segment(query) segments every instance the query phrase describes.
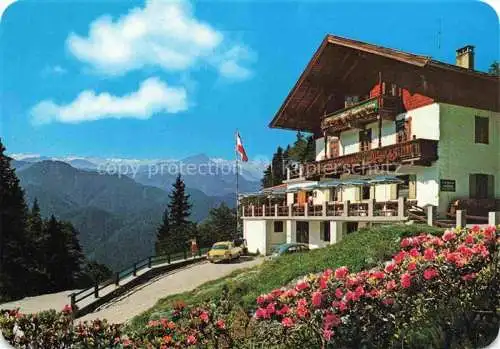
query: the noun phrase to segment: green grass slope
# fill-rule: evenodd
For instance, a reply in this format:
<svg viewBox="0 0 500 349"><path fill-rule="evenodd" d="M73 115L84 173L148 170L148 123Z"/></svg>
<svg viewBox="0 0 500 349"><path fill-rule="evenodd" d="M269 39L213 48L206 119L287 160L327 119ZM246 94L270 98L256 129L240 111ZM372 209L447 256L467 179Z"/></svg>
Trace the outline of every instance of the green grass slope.
<svg viewBox="0 0 500 349"><path fill-rule="evenodd" d="M399 225L381 226L361 230L345 236L343 240L336 244L320 249L316 249L306 253L287 255L271 261L266 261L262 265L244 270L236 271L226 277L208 282L191 291L167 297L158 301L154 307L131 320L129 328L133 330L145 325L151 319L158 318L168 313L174 302L181 300L190 305L194 305L215 299L221 295L224 287L228 287L231 302L247 310L253 310L257 296L283 286L302 276L329 268L333 269L344 265L354 272L389 259L399 248L399 242L401 238L406 236L417 235L424 231L429 233L440 234L443 230L421 225Z"/></svg>

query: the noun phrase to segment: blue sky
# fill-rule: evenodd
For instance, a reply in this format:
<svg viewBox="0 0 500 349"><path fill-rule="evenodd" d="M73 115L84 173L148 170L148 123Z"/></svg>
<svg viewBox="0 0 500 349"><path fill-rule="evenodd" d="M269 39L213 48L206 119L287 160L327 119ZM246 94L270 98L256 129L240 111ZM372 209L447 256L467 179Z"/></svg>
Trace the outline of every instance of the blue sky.
<svg viewBox="0 0 500 349"><path fill-rule="evenodd" d="M488 5L477 2L394 2L278 1L274 2L252 1L147 2L139 1L20 1L7 8L0 25L1 74L0 79L0 135L10 153L33 153L52 156L72 155L135 158L179 158L202 152L210 156L234 158L234 131L238 127L250 158L270 156L277 145L285 145L294 139L294 132L269 129L268 124L325 35L329 33L420 54L453 63L456 49L467 44L476 45L476 68L484 71L499 55L499 23L495 13ZM436 37L441 27L440 48Z"/></svg>

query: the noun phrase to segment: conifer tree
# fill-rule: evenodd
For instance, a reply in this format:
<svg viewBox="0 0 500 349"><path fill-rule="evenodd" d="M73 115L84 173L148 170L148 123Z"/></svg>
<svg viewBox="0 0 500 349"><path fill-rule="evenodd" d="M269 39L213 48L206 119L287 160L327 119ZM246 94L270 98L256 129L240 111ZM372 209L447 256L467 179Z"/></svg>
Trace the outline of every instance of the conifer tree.
<svg viewBox="0 0 500 349"><path fill-rule="evenodd" d="M28 253L31 249L31 241L29 241L27 234L27 207L24 198L24 194L14 170L10 165L11 160L5 153L5 148L0 139L0 298L5 299L18 298L33 292L33 280L32 276L38 272Z"/></svg>
<svg viewBox="0 0 500 349"><path fill-rule="evenodd" d="M161 224L157 231L155 247L156 255L160 255L166 253L168 249L164 248L169 245L168 244L172 237L171 234L169 219L169 213L168 208L166 208L163 215L163 219Z"/></svg>
<svg viewBox="0 0 500 349"><path fill-rule="evenodd" d="M77 231L70 223L58 221L52 214L49 219L45 224L46 233L48 236L46 246L46 267L50 282L51 290L56 291L70 289L74 287L77 281L81 276L81 268L84 262L84 258L77 237Z"/></svg>
<svg viewBox="0 0 500 349"><path fill-rule="evenodd" d="M192 223L188 220L191 212L191 205L189 202L189 196L185 191L185 185L179 173L173 186L173 191L169 194L170 202L168 205L168 214L165 210L163 223L159 228L157 237L162 236L162 239L157 239L157 245L160 249L162 253L168 253L182 251L188 247L187 243L190 238L192 238L194 233ZM168 226L165 226L166 216L167 218Z"/></svg>

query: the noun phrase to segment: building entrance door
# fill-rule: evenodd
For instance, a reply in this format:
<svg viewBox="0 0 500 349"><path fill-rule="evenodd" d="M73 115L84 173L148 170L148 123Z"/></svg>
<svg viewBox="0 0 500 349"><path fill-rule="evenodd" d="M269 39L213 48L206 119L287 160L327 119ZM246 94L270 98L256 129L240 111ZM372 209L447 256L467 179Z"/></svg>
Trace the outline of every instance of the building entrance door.
<svg viewBox="0 0 500 349"><path fill-rule="evenodd" d="M298 243L303 243L308 244L309 242L309 226L308 222L304 221L297 221L296 224L296 239Z"/></svg>

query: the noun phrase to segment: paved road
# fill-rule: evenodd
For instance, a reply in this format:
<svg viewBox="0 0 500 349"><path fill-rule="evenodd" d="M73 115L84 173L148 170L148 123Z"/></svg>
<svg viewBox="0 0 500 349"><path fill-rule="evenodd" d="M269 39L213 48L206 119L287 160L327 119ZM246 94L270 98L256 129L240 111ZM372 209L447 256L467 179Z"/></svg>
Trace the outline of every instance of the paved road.
<svg viewBox="0 0 500 349"><path fill-rule="evenodd" d="M124 322L150 308L160 299L166 296L191 290L208 281L216 279L230 274L232 271L253 266L262 263L263 258L259 258L252 260L242 258L239 262L235 262L226 264L213 264L206 262L190 265L180 269L164 274L153 279L146 283L135 288L92 313L81 318L78 320L88 320L96 318L105 318L112 323L119 323ZM62 310L65 304L69 303L68 295L73 291L66 291L57 293L25 298L21 300L9 303L1 304L0 308L12 308L19 307L21 312L28 313L51 309Z"/></svg>

